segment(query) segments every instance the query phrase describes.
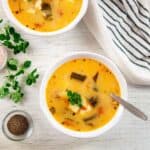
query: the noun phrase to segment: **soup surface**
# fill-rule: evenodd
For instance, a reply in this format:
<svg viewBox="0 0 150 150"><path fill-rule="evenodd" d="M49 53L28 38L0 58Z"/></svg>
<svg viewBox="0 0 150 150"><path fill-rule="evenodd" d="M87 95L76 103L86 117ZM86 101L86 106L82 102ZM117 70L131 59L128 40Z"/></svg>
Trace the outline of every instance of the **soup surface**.
<svg viewBox="0 0 150 150"><path fill-rule="evenodd" d="M111 120L115 114L117 110L119 104L110 98L110 93L112 92L119 96L120 96L120 88L118 82L115 77L112 73L106 66L95 60L86 58L80 58L67 62L61 66L57 69L49 80L47 84L46 90L46 94L47 104L50 111L54 117L58 122L64 126L73 130L80 131L90 131L103 126Z"/></svg>
<svg viewBox="0 0 150 150"><path fill-rule="evenodd" d="M31 29L43 32L48 32L58 30L66 26L75 19L79 12L82 4L82 0L8 0L10 8L15 17L24 25L27 27L31 28Z"/></svg>

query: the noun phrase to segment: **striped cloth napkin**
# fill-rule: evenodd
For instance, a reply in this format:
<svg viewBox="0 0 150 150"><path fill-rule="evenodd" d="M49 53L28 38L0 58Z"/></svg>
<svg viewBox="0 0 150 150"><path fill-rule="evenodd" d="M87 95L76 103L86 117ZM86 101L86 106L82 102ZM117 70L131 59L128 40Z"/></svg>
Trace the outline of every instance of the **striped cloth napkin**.
<svg viewBox="0 0 150 150"><path fill-rule="evenodd" d="M85 17L84 16L84 21L92 33L100 44L105 53L118 65L121 70L125 75L127 79L133 83L137 84L150 85L150 7L150 0L93 0L89 0L89 8L87 13Z"/></svg>

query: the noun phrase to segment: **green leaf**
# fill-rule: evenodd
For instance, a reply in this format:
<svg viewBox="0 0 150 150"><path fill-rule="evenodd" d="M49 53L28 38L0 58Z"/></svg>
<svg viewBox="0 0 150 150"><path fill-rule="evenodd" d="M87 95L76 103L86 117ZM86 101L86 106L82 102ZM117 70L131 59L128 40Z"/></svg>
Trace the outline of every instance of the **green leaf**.
<svg viewBox="0 0 150 150"><path fill-rule="evenodd" d="M19 84L19 82L15 80L12 82L12 88L15 90L19 90L20 89Z"/></svg>
<svg viewBox="0 0 150 150"><path fill-rule="evenodd" d="M30 67L31 65L31 61L28 60L24 62L23 67L24 68L26 69Z"/></svg>
<svg viewBox="0 0 150 150"><path fill-rule="evenodd" d="M18 62L18 60L13 58L10 58L7 62L7 67L11 70L17 70Z"/></svg>
<svg viewBox="0 0 150 150"><path fill-rule="evenodd" d="M37 69L35 69L30 73L28 74L26 80L26 84L30 86L35 83L36 83L37 79L39 78L39 74L37 74Z"/></svg>
<svg viewBox="0 0 150 150"><path fill-rule="evenodd" d="M13 46L11 42L7 40L2 43L3 44L9 48L12 48Z"/></svg>
<svg viewBox="0 0 150 150"><path fill-rule="evenodd" d="M0 34L0 39L1 41L5 40L6 36L5 38L5 34Z"/></svg>
<svg viewBox="0 0 150 150"><path fill-rule="evenodd" d="M24 95L21 91L15 91L17 92L12 92L10 95L10 99L11 99L16 103L20 102L22 99Z"/></svg>
<svg viewBox="0 0 150 150"><path fill-rule="evenodd" d="M30 42L25 41L22 43L23 47L22 53L23 51L25 54L27 47L28 49L29 43Z"/></svg>
<svg viewBox="0 0 150 150"><path fill-rule="evenodd" d="M1 87L0 90L0 99L2 99L6 97L9 93L9 89L6 87Z"/></svg>
<svg viewBox="0 0 150 150"><path fill-rule="evenodd" d="M14 40L17 44L18 43L21 37L21 35L20 34L15 32L13 35Z"/></svg>
<svg viewBox="0 0 150 150"><path fill-rule="evenodd" d="M9 78L7 79L10 81L14 80L15 76L16 75L11 74L5 77Z"/></svg>
<svg viewBox="0 0 150 150"><path fill-rule="evenodd" d="M15 29L13 27L9 27L9 32L10 34L14 34L15 33Z"/></svg>
<svg viewBox="0 0 150 150"><path fill-rule="evenodd" d="M11 26L6 24L4 27L3 26L1 31L3 32L0 35L0 42L7 47L12 50L13 50L13 53L16 54L17 54L21 52L25 53L27 48L28 48L29 44L29 42L25 40L21 37L20 33L18 33L16 32L14 27ZM2 22L1 18L0 20L0 24Z"/></svg>
<svg viewBox="0 0 150 150"><path fill-rule="evenodd" d="M0 23L4 22L3 21L3 19L0 19Z"/></svg>
<svg viewBox="0 0 150 150"><path fill-rule="evenodd" d="M5 87L10 87L11 85L11 84L7 82L5 85L7 86Z"/></svg>
<svg viewBox="0 0 150 150"><path fill-rule="evenodd" d="M6 27L5 30L5 34L6 40L8 40L9 42L10 38L9 27Z"/></svg>
<svg viewBox="0 0 150 150"><path fill-rule="evenodd" d="M80 107L82 107L82 102L81 95L75 92L70 91L72 90L67 90L67 95L69 99L68 99L71 104L72 105L76 105Z"/></svg>
<svg viewBox="0 0 150 150"><path fill-rule="evenodd" d="M22 69L18 71L15 75L16 76L20 76L18 75L24 74L24 70Z"/></svg>

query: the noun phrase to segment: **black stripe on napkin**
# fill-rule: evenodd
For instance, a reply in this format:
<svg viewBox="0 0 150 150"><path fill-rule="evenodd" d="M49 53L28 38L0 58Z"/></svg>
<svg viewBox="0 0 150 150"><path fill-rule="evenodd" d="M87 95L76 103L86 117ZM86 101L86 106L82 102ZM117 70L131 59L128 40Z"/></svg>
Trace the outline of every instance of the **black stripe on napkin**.
<svg viewBox="0 0 150 150"><path fill-rule="evenodd" d="M125 15L127 15L128 19L133 23L135 27L139 29L145 34L148 36L150 35L145 31L145 30L138 26L137 25L133 19L126 13ZM115 9L111 7L107 4L108 3L104 1L106 0L99 0L104 3L102 4L104 4L114 13L119 17L122 18L122 16L121 16L114 10ZM125 19L124 21L126 22ZM111 2L111 1L110 0L110 2ZM114 4L114 6L115 6L115 5ZM123 11L123 13L124 13L124 12Z"/></svg>
<svg viewBox="0 0 150 150"><path fill-rule="evenodd" d="M143 4L138 1L137 2L143 9L144 10L147 12L149 12L149 10L143 6Z"/></svg>
<svg viewBox="0 0 150 150"><path fill-rule="evenodd" d="M143 51L147 51L150 52L150 49L148 48L149 46L148 44L147 47L142 44L143 42L136 41L138 40L133 36L137 36L137 34L131 35L134 33L132 32L128 32L128 31L125 26L124 26L117 20L111 15L101 6L99 5L107 15L107 17L108 15L110 19L114 21L112 22L117 22L119 25L120 29L121 30L117 32L121 33L124 32L129 36L125 38L128 38L130 41L130 38L135 41L135 43L141 47ZM133 31L135 31L130 28L129 29ZM114 24L112 25L116 28ZM144 57L145 55L142 53L142 54ZM140 52L141 53L141 49Z"/></svg>
<svg viewBox="0 0 150 150"><path fill-rule="evenodd" d="M135 18L137 18L137 20L141 23L147 28L148 27L150 29L147 23L144 22L136 13L130 3L129 0L126 0L127 3L129 7L133 14L134 14ZM135 4L136 4L136 3L135 2Z"/></svg>
<svg viewBox="0 0 150 150"><path fill-rule="evenodd" d="M136 1L137 0L134 0L139 13L141 16L145 17L145 19L149 19L149 15L150 15L148 11L146 11L142 10L142 9L138 4ZM140 8L140 9L139 10L139 8Z"/></svg>
<svg viewBox="0 0 150 150"><path fill-rule="evenodd" d="M147 66L139 64L135 61L131 60L133 59L131 58L127 55L126 55L125 50L124 50L114 41L115 44L126 56L132 63L139 67L144 68L149 71L150 71L150 67L149 69Z"/></svg>
<svg viewBox="0 0 150 150"><path fill-rule="evenodd" d="M147 39L146 39L138 32L136 32L132 26L124 19L123 18L122 16L121 18L125 24L129 27L131 31L137 35L142 41L142 42L145 41L149 47L150 43ZM119 5L119 3L117 3L113 0L111 1L114 5L114 7L118 8L117 11L119 14L123 13L126 17L126 13ZM122 5L121 2L120 5ZM113 16L112 18L114 18Z"/></svg>
<svg viewBox="0 0 150 150"><path fill-rule="evenodd" d="M131 30L131 31L141 38L141 40L142 40L148 44L149 46L150 44L150 42L140 34L141 33L134 30L135 28L132 27L124 18L124 17L119 16L122 20L122 22L126 24ZM119 6L123 4L119 3L121 4L115 2L114 0L110 1L114 4L114 10L115 8L114 13L117 11L120 15L121 14L123 13L125 17L127 17L127 13L126 15L125 10L124 10ZM117 16L118 18L118 14L116 14Z"/></svg>
<svg viewBox="0 0 150 150"><path fill-rule="evenodd" d="M150 65L150 62L145 61L142 59L138 57L133 53L131 53L133 52L129 50L121 41L120 39L119 41L119 39L115 33L112 28L108 27L108 28L112 33L115 38L115 39L112 40L114 41L118 41L118 42L123 48L126 54L126 56L130 57L131 56L135 58L137 60L138 60L139 63L136 64L142 65L144 63L146 65ZM148 66L147 68L149 68ZM120 48L120 47L119 46L119 48ZM127 52L129 53L126 53ZM137 62L137 61L136 60L136 62Z"/></svg>
<svg viewBox="0 0 150 150"><path fill-rule="evenodd" d="M146 58L150 55L150 44L149 40L142 35L142 32L148 36L146 37L149 37L149 33L147 33L146 28L148 29L149 27L146 21L147 21L148 17L147 14L146 9L142 8L140 11L137 6L138 11L138 15L140 14L142 17L138 16L137 15L137 10L133 9L131 5L127 2L129 8L128 8L131 13L133 13L132 17L136 17L135 18L131 18L125 11L123 4L124 3L120 0L116 2L115 0L111 0L108 2L109 1L100 0L98 6L103 10L104 14L103 16L107 23L107 27L108 29L112 35L112 39L114 43L126 56L131 62L137 66L144 68L150 71L150 64L149 60L145 59ZM140 26L135 23L137 23L135 19L137 19L141 24L145 26L145 28L143 28ZM143 16L145 20L140 20Z"/></svg>

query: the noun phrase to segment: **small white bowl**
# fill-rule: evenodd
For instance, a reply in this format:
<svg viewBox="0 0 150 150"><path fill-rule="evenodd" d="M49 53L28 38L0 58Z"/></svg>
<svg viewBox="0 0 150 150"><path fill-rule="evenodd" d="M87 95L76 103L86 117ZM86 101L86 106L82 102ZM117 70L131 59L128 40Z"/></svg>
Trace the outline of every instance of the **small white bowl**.
<svg viewBox="0 0 150 150"><path fill-rule="evenodd" d="M116 77L119 83L121 90L121 97L125 99L127 99L127 85L125 80L122 74L118 69L116 65L109 59L101 55L95 53L87 52L77 52L68 55L61 59L56 63L54 65L50 65L50 67L46 73L43 79L40 91L40 104L43 111L45 115L48 119L52 126L58 130L70 136L81 138L89 138L98 136L104 133L110 129L115 125L117 124L120 119L124 109L123 106L120 105L115 115L112 119L112 120L102 127L95 130L90 131L86 132L81 132L72 130L65 127L55 120L55 119L49 111L46 101L46 96L45 91L48 81L56 69L66 62L67 62L74 59L81 58L89 58L94 59L106 65L113 73Z"/></svg>
<svg viewBox="0 0 150 150"><path fill-rule="evenodd" d="M74 20L69 24L63 28L55 31L49 32L44 32L36 31L26 27L26 26L19 22L12 13L8 3L8 0L1 0L2 5L5 12L9 20L18 27L27 33L32 34L30 35L43 36L51 36L63 33L68 31L74 28L81 20L85 14L87 10L88 6L88 0L83 0L81 8L78 14Z"/></svg>
<svg viewBox="0 0 150 150"><path fill-rule="evenodd" d="M24 140L28 138L32 135L33 129L33 121L30 115L31 114L29 114L26 112L22 110L13 110L7 114L4 118L2 122L2 130L5 136L9 139L13 141L20 141ZM25 117L27 119L28 123L29 126L27 132L22 135L17 136L11 133L8 129L7 124L10 118L16 115L21 115Z"/></svg>

